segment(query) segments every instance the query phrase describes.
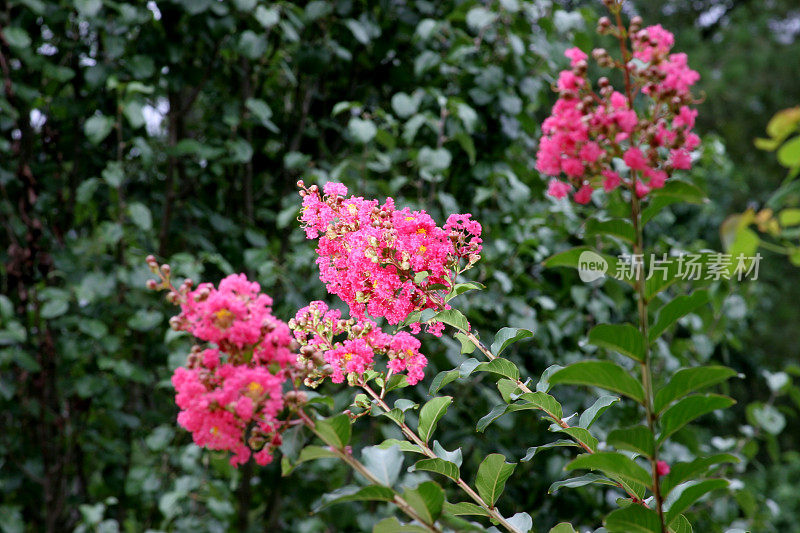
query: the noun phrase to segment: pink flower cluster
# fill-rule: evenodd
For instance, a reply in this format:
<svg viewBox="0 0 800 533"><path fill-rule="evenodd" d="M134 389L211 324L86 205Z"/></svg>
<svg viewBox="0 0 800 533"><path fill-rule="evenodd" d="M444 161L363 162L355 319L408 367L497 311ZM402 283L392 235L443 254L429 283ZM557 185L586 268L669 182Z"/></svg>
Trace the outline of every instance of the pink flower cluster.
<svg viewBox="0 0 800 533"><path fill-rule="evenodd" d="M272 450L281 443L281 432L284 428L277 416L284 406L283 384L287 377L287 371L296 363L295 342L287 325L271 315L271 297L261 293L258 283L249 282L243 274L229 276L221 281L218 288L208 283L201 284L194 290L183 289L174 293L182 311L170 321L173 328L189 332L198 339L217 346L207 348L195 347L189 357L187 367L180 367L173 373L172 382L176 390L176 403L180 409L178 423L192 433L195 444L217 450L227 450L233 453L231 463L235 465L246 462L252 454L258 464L268 464L272 459Z"/></svg>
<svg viewBox="0 0 800 533"><path fill-rule="evenodd" d="M368 319L357 320L353 319L343 320L339 311L328 307L324 302L315 301L299 311L296 316L289 324L301 346L299 363L306 366L307 377L306 384L314 387L329 376L334 383L342 383L347 378L351 385L369 371L374 370L376 354L386 356L386 367L393 374L406 373L407 382L413 386L423 378L427 360L419 351L420 341L405 331L393 335L384 333L374 322ZM345 338L338 340L343 334Z"/></svg>
<svg viewBox="0 0 800 533"><path fill-rule="evenodd" d="M481 226L467 215L451 215L444 227L439 227L425 211L413 211L408 208L398 209L391 197L381 206L378 201L353 196L346 198L347 188L339 183L326 183L322 197L316 185L307 188L300 182L303 207L301 218L308 239L319 239L317 250L320 278L326 285L329 293L337 295L348 305L353 316L362 320L365 316L385 317L390 324L398 324L413 312L425 309L445 309L444 296L452 286L456 275L470 267L478 260L481 249Z"/></svg>
<svg viewBox="0 0 800 533"><path fill-rule="evenodd" d="M295 356L289 348L291 336L287 325L271 314L272 299L268 295L261 293L259 283L248 281L244 274L232 274L223 279L217 289L211 283L202 283L195 290L188 292L180 302L181 313L171 320L172 328L186 331L201 340L217 344L221 349L237 358L242 358L265 364L277 363L281 368L294 361Z"/></svg>
<svg viewBox="0 0 800 533"><path fill-rule="evenodd" d="M691 151L698 147L701 139L692 132L697 112L689 106L695 102L689 90L700 76L688 67L686 55L681 53L669 54L674 42L674 36L659 25L641 29L639 21L633 20L629 31L633 52L624 51L627 63L616 61L603 49L595 49L592 54L600 66L622 69L627 84L624 90L616 91L607 78L600 78L596 93L587 77L587 54L577 48L568 49L564 54L570 59L571 69L560 72L556 90L560 94L550 116L542 124L543 135L538 148L536 169L543 174L555 177L549 181L547 193L556 198L562 198L574 191L573 198L577 203L588 204L594 190L601 187L608 193L621 185L634 189L640 198L654 189L661 188L673 171L691 168ZM639 92L647 97L647 112L639 116L633 104ZM608 23L601 20L601 34L610 32Z"/></svg>
<svg viewBox="0 0 800 533"><path fill-rule="evenodd" d="M267 368L260 366L252 367L227 363L220 364L220 355L217 350L207 349L204 354L201 362L193 368L178 367L171 379L177 392L176 403L181 410L178 416L178 423L192 433L195 444L217 450L227 450L233 453L231 463L235 465L244 463L251 457L251 446L261 449L253 454L257 463L263 466L272 461L272 449L281 443L278 427L277 416L283 407L282 384L283 376L271 374ZM250 437L247 436L247 426L253 424Z"/></svg>

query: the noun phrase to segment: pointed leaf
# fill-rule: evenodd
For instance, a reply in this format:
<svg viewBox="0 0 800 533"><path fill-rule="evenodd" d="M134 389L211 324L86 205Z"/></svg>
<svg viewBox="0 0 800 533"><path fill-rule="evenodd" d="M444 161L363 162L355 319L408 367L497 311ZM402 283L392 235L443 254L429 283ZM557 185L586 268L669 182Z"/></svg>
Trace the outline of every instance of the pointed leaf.
<svg viewBox="0 0 800 533"><path fill-rule="evenodd" d="M682 295L675 298L666 304L659 310L657 318L655 322L651 327L648 334L651 343L662 334L671 326L681 318L697 309L708 302L709 295L707 290L699 290L690 295Z"/></svg>
<svg viewBox="0 0 800 533"><path fill-rule="evenodd" d="M492 344L490 350L494 355L498 356L510 345L523 339L533 337L533 332L527 329L519 328L505 327L498 331Z"/></svg>
<svg viewBox="0 0 800 533"><path fill-rule="evenodd" d="M491 361L478 364L473 370L473 372L483 372L481 371L490 372L514 380L519 379L519 371L513 363L503 358L496 358Z"/></svg>
<svg viewBox="0 0 800 533"><path fill-rule="evenodd" d="M511 403L518 396L523 393L515 380L505 378L498 381L496 385L503 399L507 403ZM514 398L511 398L513 394Z"/></svg>
<svg viewBox="0 0 800 533"><path fill-rule="evenodd" d="M403 441L395 439L387 439L377 446L382 449L387 449L396 446L403 452L415 453L424 454L423 450L419 448L419 446L407 441Z"/></svg>
<svg viewBox="0 0 800 533"><path fill-rule="evenodd" d="M444 386L454 381L460 377L460 373L458 369L454 369L452 370L439 372L434 378L430 385L429 392L430 395L435 395Z"/></svg>
<svg viewBox="0 0 800 533"><path fill-rule="evenodd" d="M447 396L436 397L429 401L421 408L419 416L418 431L419 436L427 443L435 430L439 420L446 412L448 407L452 401L452 397Z"/></svg>
<svg viewBox="0 0 800 533"><path fill-rule="evenodd" d="M507 519L507 522L516 530L524 533L528 533L533 528L533 522L532 518L529 514L524 512L520 512Z"/></svg>
<svg viewBox="0 0 800 533"><path fill-rule="evenodd" d="M434 320L438 321L451 326L461 331L466 332L470 330L469 324L465 316L459 311L455 309L448 309L450 310L445 310L438 313L434 316Z"/></svg>
<svg viewBox="0 0 800 533"><path fill-rule="evenodd" d="M597 346L606 348L627 356L638 362L643 362L645 355L645 343L639 330L631 324L601 324L596 326L589 332L588 339L589 343Z"/></svg>
<svg viewBox="0 0 800 533"><path fill-rule="evenodd" d="M504 489L506 481L511 475L516 467L516 463L507 463L504 456L500 454L490 454L484 459L479 467L476 480L476 487L479 494L487 504L493 507Z"/></svg>
<svg viewBox="0 0 800 533"><path fill-rule="evenodd" d="M430 458L418 461L413 467L414 470L429 471L443 475L455 481L459 480L460 474L459 467L454 463L438 458Z"/></svg>
<svg viewBox="0 0 800 533"><path fill-rule="evenodd" d="M576 533L576 531L571 524L564 522L558 524L549 530L549 533Z"/></svg>
<svg viewBox="0 0 800 533"><path fill-rule="evenodd" d="M597 438L590 434L589 431L581 427L568 427L564 428L556 424L552 424L549 429L550 431L563 433L568 435L574 439L579 443L581 443L587 446L593 451L597 451L598 442Z"/></svg>
<svg viewBox="0 0 800 533"><path fill-rule="evenodd" d="M735 403L734 400L726 396L711 394L702 395L698 394L684 398L665 411L661 418L661 434L658 442L662 442L677 431L690 422L704 415L719 409L724 409L729 407Z"/></svg>
<svg viewBox="0 0 800 533"><path fill-rule="evenodd" d="M509 412L525 409L535 408L545 411L550 417L561 420L563 416L563 412L561 404L552 396L544 392L537 391L523 394L519 397L519 402L509 405Z"/></svg>
<svg viewBox="0 0 800 533"><path fill-rule="evenodd" d="M613 362L605 361L590 360L572 364L554 373L549 380L550 384L565 384L594 386L625 395L640 403L644 402L644 391L640 383L621 367Z"/></svg>
<svg viewBox="0 0 800 533"><path fill-rule="evenodd" d="M582 454L575 459L566 466L567 470L581 469L598 470L604 473L608 476L619 481L631 482L648 486L652 483L651 474L628 457L619 453L611 452L598 452L593 454Z"/></svg>
<svg viewBox="0 0 800 533"><path fill-rule="evenodd" d="M375 525L372 530L372 533L429 533L429 529L419 526L411 524L403 524L395 517L391 517L382 520Z"/></svg>
<svg viewBox="0 0 800 533"><path fill-rule="evenodd" d="M649 458L653 456L655 449L655 440L653 435L647 427L643 426L634 426L627 428L617 429L610 432L606 440L611 445L618 449L632 451L645 456Z"/></svg>
<svg viewBox="0 0 800 533"><path fill-rule="evenodd" d="M610 395L603 395L595 401L595 402L592 406L582 413L579 419L578 426L589 429L599 416L615 403L619 402L621 398Z"/></svg>
<svg viewBox="0 0 800 533"><path fill-rule="evenodd" d="M548 493L550 494L554 493L563 487L572 488L576 488L591 484L601 484L613 486L617 486L614 482L608 479L604 476L589 473L582 476L554 482L548 489Z"/></svg>
<svg viewBox="0 0 800 533"><path fill-rule="evenodd" d="M660 413L674 401L688 394L722 382L736 375L735 370L721 366L705 366L703 367L685 368L677 371L663 388L657 392L654 402L654 409L656 413Z"/></svg>
<svg viewBox="0 0 800 533"><path fill-rule="evenodd" d="M528 448L526 454L519 462L526 462L531 460L541 451L558 447L579 447L579 445L573 441L561 439L544 445L542 445Z"/></svg>
<svg viewBox="0 0 800 533"><path fill-rule="evenodd" d="M509 406L504 404L501 404L494 407L488 414L483 416L476 424L476 430L481 433L494 421L499 418L506 413Z"/></svg>
<svg viewBox="0 0 800 533"><path fill-rule="evenodd" d="M460 467L462 463L463 459L462 452L461 448L457 448L453 451L449 451L444 448L438 441L434 441L433 450L437 457L453 463Z"/></svg>
<svg viewBox="0 0 800 533"><path fill-rule="evenodd" d="M684 489L678 498L671 505L665 516L665 521L669 526L683 512L687 510L699 499L708 493L715 490L726 488L728 485L728 481L724 479L710 479L701 481Z"/></svg>
<svg viewBox="0 0 800 533"><path fill-rule="evenodd" d="M353 491L352 488L342 489L327 496L333 496L332 500L327 498L317 510L320 510L329 506L340 503L356 501L380 501L389 502L393 500L395 496L395 492L391 488L378 485L369 485Z"/></svg>
<svg viewBox="0 0 800 533"><path fill-rule="evenodd" d="M488 512L482 507L471 502L460 502L453 504L445 502L443 511L448 514L459 516L490 516Z"/></svg>

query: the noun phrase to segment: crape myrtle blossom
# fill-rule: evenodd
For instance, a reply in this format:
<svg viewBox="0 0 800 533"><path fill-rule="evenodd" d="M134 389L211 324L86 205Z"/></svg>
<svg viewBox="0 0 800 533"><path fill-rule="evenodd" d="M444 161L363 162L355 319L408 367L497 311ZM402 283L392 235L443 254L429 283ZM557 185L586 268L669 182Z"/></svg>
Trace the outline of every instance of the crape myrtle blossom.
<svg viewBox="0 0 800 533"><path fill-rule="evenodd" d="M188 332L204 344L193 347L184 367L177 368L171 379L176 392L176 403L179 408L177 423L192 433L195 444L214 450L231 451L230 463L234 465L245 463L252 456L258 464L265 465L272 461L272 451L281 444L281 434L288 425L279 416L287 405L297 402L301 393L294 391L284 392L284 384L291 379L296 363L298 346L287 325L271 314L272 298L260 292L259 284L249 281L243 273L225 277L216 288L211 283L203 283L193 290L189 279L176 289L169 282L169 265L159 266L151 255L148 260L151 270L163 279L160 286L154 281L147 283L151 289L168 288L167 300L180 306L181 312L170 320L173 329Z"/></svg>
<svg viewBox="0 0 800 533"><path fill-rule="evenodd" d="M423 378L427 360L419 351L420 341L407 332L402 331L392 335L385 333L370 319L353 319L343 320L339 311L328 307L323 301L313 301L306 307L299 310L295 318L289 321L289 325L301 347L298 362L305 367L305 385L316 387L328 376L335 383L342 383L347 379L349 385L355 385L367 372L375 370L375 355L383 356L387 374L405 373L407 382L413 386Z"/></svg>
<svg viewBox="0 0 800 533"><path fill-rule="evenodd" d="M659 25L641 29L641 18L633 17L628 33L632 52L625 49L625 64L615 59L604 49L595 49L591 55L600 66L621 70L626 81L625 88L615 89L606 77L599 78L596 92L587 77L588 55L576 47L565 51L571 68L560 73L556 85L559 96L550 116L542 124L543 135L538 148L536 168L542 174L553 177L549 180L547 194L555 198L563 198L571 194L576 203L587 204L594 190L602 187L607 193L622 185L633 189L640 198L647 195L651 190L661 188L674 171L692 168L690 152L699 146L700 138L692 132L698 111L690 107L695 101L689 90L698 80L700 74L689 68L686 54L670 52L674 44L674 36ZM616 31L605 16L600 20L599 33L610 34ZM641 111L634 108L633 101L643 100Z"/></svg>
<svg viewBox="0 0 800 533"><path fill-rule="evenodd" d="M306 188L302 181L297 183L304 201L300 220L309 239L318 239L317 253L320 278L325 284L329 293L337 295L349 306L351 315L356 318L384 317L389 324L399 324L413 312L427 309L440 310L448 308L444 297L452 287L456 276L471 267L479 258L482 245L480 224L467 215L452 214L442 228L426 212L397 207L391 197L383 203L354 196L346 197L347 188L340 183L326 183L321 195L316 185Z"/></svg>

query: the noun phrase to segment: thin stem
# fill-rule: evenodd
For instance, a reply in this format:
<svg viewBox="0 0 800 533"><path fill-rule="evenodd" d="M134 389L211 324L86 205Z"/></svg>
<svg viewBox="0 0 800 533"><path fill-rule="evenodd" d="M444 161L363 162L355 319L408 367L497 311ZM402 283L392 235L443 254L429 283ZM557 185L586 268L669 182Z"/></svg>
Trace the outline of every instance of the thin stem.
<svg viewBox="0 0 800 533"><path fill-rule="evenodd" d="M358 472L371 483L377 485L386 486L383 482L374 476L364 464L359 461L344 449L338 448L333 446L329 446L330 450L334 452L342 461ZM427 523L413 508L410 504L399 495L395 494L393 499L393 503L410 518L422 524L425 528L433 533L441 533L441 530L434 524ZM321 435L316 429L314 421L310 418L302 410L298 410L298 414L305 425L318 437L324 441Z"/></svg>
<svg viewBox="0 0 800 533"><path fill-rule="evenodd" d="M646 413L647 424L651 434L655 435L655 425L657 418L653 408L653 392L650 344L648 340L648 302L646 298L644 278L642 268L636 271L635 287L637 295L637 300L639 327L644 343L645 348L644 359L641 364L642 383L645 394L644 405ZM641 220L641 207L639 199L635 191L635 186L632 181L631 200L632 211L631 215L636 237L633 248L634 257L643 257L643 226ZM667 532L663 511L663 500L660 489L658 470L657 466L658 460L658 446L656 445L652 456L650 460L653 484L652 488L661 525L662 533Z"/></svg>
<svg viewBox="0 0 800 533"><path fill-rule="evenodd" d="M486 357L490 361L496 359L496 356L487 348L479 340L472 331L466 332L462 332ZM555 423L564 429L568 429L572 427L564 420L547 411L541 410ZM620 483L615 481L615 485L627 493L633 500L642 504L643 506L648 507L645 503L638 498L638 496ZM589 445L577 438L573 437L583 450L590 454L596 453ZM518 388L527 393L533 392L527 385L517 378L515 381Z"/></svg>
<svg viewBox="0 0 800 533"><path fill-rule="evenodd" d="M495 520L512 533L523 533L505 519L496 508L487 504L476 491L469 486L460 476L455 483L474 501L486 511ZM408 439L419 447L424 454L430 458L437 458L435 452L404 422L400 421L396 421L404 434ZM392 410L385 402L368 384L362 382L361 386L375 401L384 412L388 412Z"/></svg>

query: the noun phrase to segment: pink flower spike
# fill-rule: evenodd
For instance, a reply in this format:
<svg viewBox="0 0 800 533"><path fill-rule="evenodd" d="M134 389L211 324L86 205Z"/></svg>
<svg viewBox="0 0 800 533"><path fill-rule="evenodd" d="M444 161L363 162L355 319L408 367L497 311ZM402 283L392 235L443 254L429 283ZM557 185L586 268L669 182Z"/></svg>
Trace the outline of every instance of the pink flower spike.
<svg viewBox="0 0 800 533"><path fill-rule="evenodd" d="M656 465L656 470L657 474L659 477L664 476L670 473L670 466L665 461L659 460Z"/></svg>
<svg viewBox="0 0 800 533"><path fill-rule="evenodd" d="M626 165L632 170L644 170L648 168L647 160L646 159L638 147L630 147L624 154L623 159Z"/></svg>
<svg viewBox="0 0 800 533"><path fill-rule="evenodd" d="M604 181L603 185L605 192L610 192L617 188L621 183L621 178L618 173L606 169L601 172L604 177Z"/></svg>
<svg viewBox="0 0 800 533"><path fill-rule="evenodd" d="M650 192L650 188L641 181L637 179L635 186L635 190L637 197L641 198L645 196Z"/></svg>

